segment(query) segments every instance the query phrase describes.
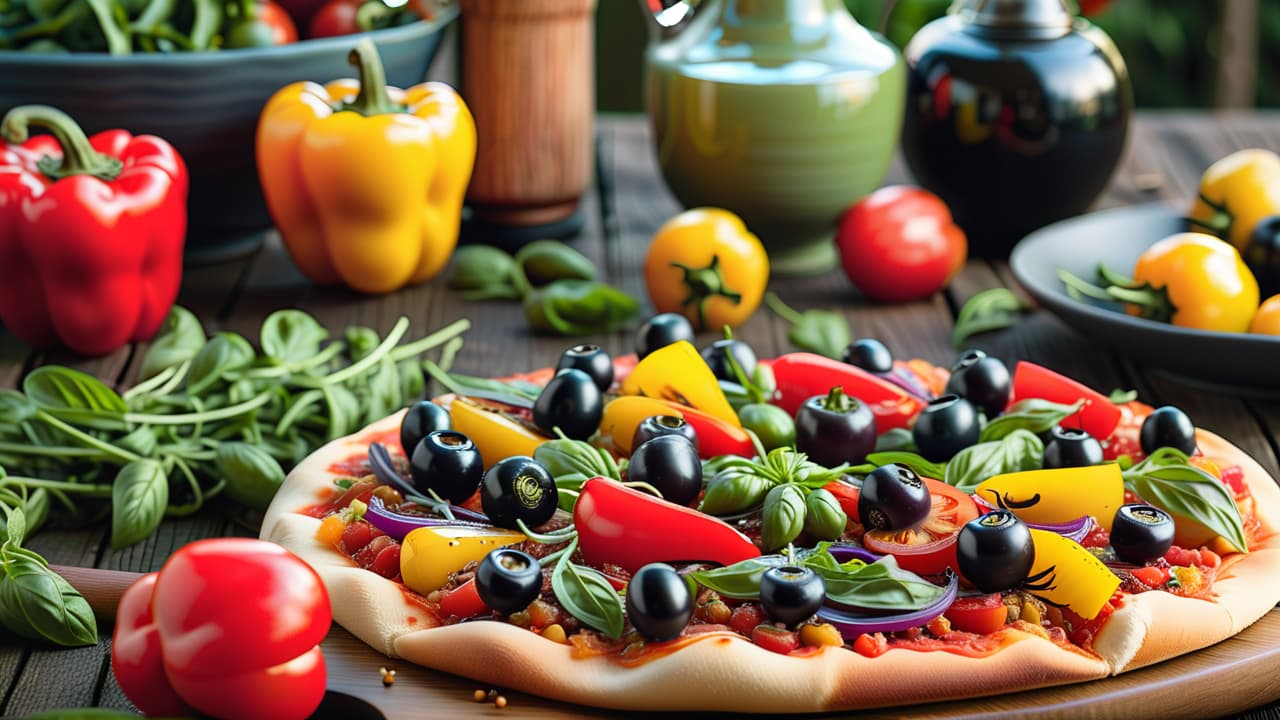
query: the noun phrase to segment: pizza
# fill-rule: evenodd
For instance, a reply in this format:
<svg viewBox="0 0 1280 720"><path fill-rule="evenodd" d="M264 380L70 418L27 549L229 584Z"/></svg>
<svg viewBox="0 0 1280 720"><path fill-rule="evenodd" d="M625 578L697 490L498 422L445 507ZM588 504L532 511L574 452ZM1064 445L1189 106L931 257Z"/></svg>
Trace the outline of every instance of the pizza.
<svg viewBox="0 0 1280 720"><path fill-rule="evenodd" d="M836 449L858 445L838 428L799 429L796 443L767 451L756 437L744 445L739 416L691 345L614 365L599 399L605 410L574 438L540 431L548 407L528 399L568 393L551 369L509 379L507 384L465 385L434 401L482 456L483 480L438 485L431 498L413 493L417 459L400 446L406 416L421 425L420 409L403 411L320 448L291 472L266 514L260 536L289 548L316 569L330 594L335 621L378 651L427 667L562 701L615 709L801 712L857 709L951 700L1095 680L1156 663L1230 638L1266 614L1280 598L1280 487L1256 461L1227 441L1171 412L1134 402L1119 404L1045 368L1021 362L1002 401L973 392L985 436L966 436L944 461L924 458L936 439L919 428L952 422L949 372L920 361L896 363L891 377L798 352L761 363L775 372L763 398L804 425L805 404L844 393L843 408L871 409L881 442L906 434L921 441L896 450L854 450L856 463L808 460L830 451L812 437L841 436ZM632 432L638 419L676 417L696 430L703 479L690 494L667 481L638 449L656 443ZM508 458L523 464L555 456L555 449L593 450L588 471L552 476L552 508L535 526L508 518L507 492L527 509L545 501L546 477L490 488ZM491 589L499 548L532 559L537 578L514 604ZM764 466L775 472L769 493L752 495L741 512L701 512L723 501L726 481ZM1059 436L1096 438L1106 457L1063 466ZM887 518L920 501L895 499L894 476L922 495L928 510ZM797 493L808 523L780 532L778 518ZM1182 432L1194 444L1185 451L1151 445L1151 438ZM791 596L823 577L816 599Z"/></svg>

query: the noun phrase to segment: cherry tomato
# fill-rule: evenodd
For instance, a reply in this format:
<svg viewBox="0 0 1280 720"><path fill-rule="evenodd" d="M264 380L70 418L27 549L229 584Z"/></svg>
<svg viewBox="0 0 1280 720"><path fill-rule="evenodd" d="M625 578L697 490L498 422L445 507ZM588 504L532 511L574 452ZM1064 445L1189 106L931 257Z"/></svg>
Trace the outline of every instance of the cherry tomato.
<svg viewBox="0 0 1280 720"><path fill-rule="evenodd" d="M257 19L271 28L272 44L277 45L283 45L298 41L298 34L296 26L289 14L277 3L270 0L263 0L260 4Z"/></svg>
<svg viewBox="0 0 1280 720"><path fill-rule="evenodd" d="M310 18L307 36L311 38L331 37L352 34L360 32L360 28L357 22L357 13L364 0L331 0L319 7Z"/></svg>
<svg viewBox="0 0 1280 720"><path fill-rule="evenodd" d="M1280 293L1270 297L1261 303L1250 324L1249 332L1257 334L1280 335Z"/></svg>
<svg viewBox="0 0 1280 720"><path fill-rule="evenodd" d="M726 210L714 208L698 208L683 212L669 220L657 230L647 251L644 270L649 297L657 311L682 313L696 328L718 330L725 326L737 326L748 318L760 305L769 276L769 263L764 247L736 215Z"/></svg>
<svg viewBox="0 0 1280 720"><path fill-rule="evenodd" d="M298 41L298 33L292 19L282 7L270 0L261 0L253 6L252 15L242 15L234 20L226 32L224 46L229 49L272 46L292 43Z"/></svg>
<svg viewBox="0 0 1280 720"><path fill-rule="evenodd" d="M979 634L987 634L994 633L1006 624L1008 611L1002 600L1001 592L987 594L958 597L943 614L951 623L954 629Z"/></svg>
<svg viewBox="0 0 1280 720"><path fill-rule="evenodd" d="M294 21L297 26L304 26L313 16L326 2L326 0L275 0L290 16Z"/></svg>
<svg viewBox="0 0 1280 720"><path fill-rule="evenodd" d="M882 554L893 554L902 568L924 575L940 574L948 567L957 570L956 544L959 531L967 523L978 516L977 507L968 495L943 482L923 477L931 496L931 510L925 520L915 527L898 530L870 531L864 534L863 543L868 550ZM845 500L841 498L842 506L856 514L856 504L851 508L845 506Z"/></svg>
<svg viewBox="0 0 1280 720"><path fill-rule="evenodd" d="M889 186L876 191L852 206L842 218L836 238L846 275L865 297L880 302L903 302L925 298L942 289L963 265L967 256L967 242L964 233L954 222L950 211L943 201L928 191L913 186Z"/></svg>

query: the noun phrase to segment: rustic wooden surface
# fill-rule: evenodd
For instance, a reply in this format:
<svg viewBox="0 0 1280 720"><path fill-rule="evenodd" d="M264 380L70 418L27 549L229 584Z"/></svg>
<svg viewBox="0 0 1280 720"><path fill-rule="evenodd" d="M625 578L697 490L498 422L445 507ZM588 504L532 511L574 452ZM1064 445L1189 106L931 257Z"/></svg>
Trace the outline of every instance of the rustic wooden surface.
<svg viewBox="0 0 1280 720"><path fill-rule="evenodd" d="M409 316L417 333L465 316L475 321L455 366L462 372L495 375L554 363L567 340L531 336L517 304L498 302L466 304L437 281L377 299L309 285L294 269L277 242L268 242L258 254L231 262L188 268L180 301L199 315L210 329L231 329L253 337L268 312L285 306L305 309L336 331L348 324L369 325L385 333L400 315ZM1062 697L1054 690L982 702L983 712L1058 706L1060 714L1145 716L1160 712L1154 700L1172 695L1182 703L1166 715L1201 717L1253 709L1246 718L1280 720L1280 611L1273 611L1254 631L1153 674L1144 671L1120 678L1129 689L1104 709L1082 707L1093 694L1111 692L1101 683ZM1102 389L1135 388L1148 403L1180 405L1200 425L1231 439L1276 476L1280 402L1196 391L1126 360L1121 353L1094 346L1046 312L1035 312L1011 329L976 338L971 344L1011 362L1028 358ZM598 125L598 189L584 196L588 224L576 245L602 267L609 280L643 299L643 279L637 271L652 232L678 209L655 171L644 123L636 118L604 118ZM1139 115L1124 163L1099 208L1161 199L1182 206L1192 195L1200 172L1212 161L1233 150L1254 145L1280 150L1280 114ZM898 357L918 356L946 365L957 355L948 340L956 311L972 294L995 285L1014 285L1005 263L971 262L947 292L926 301L896 306L873 306L859 299L838 270L814 279L775 279L771 287L796 308L820 307L844 312L857 336L881 338ZM19 716L47 709L86 706L131 709L109 671L109 627L98 646L58 651L0 634L0 715ZM107 524L79 530L43 530L29 545L56 564L143 572L158 569L170 552L193 539L257 533L233 519L209 512L184 520L167 520L151 539L123 550L110 549ZM58 353L31 353L0 328L0 387L15 387L25 371L45 363L69 364L125 388L133 381L145 346L141 345L90 361ZM476 683L415 668L400 668L399 681L385 693L406 692L416 682L441 690L441 702L461 698L470 712L486 708L468 700ZM765 356L789 350L784 323L762 309L737 332ZM536 713L546 716L580 709L509 692L508 714ZM328 643L339 664L358 667L373 660L338 630ZM629 333L589 338L616 354L633 350ZM1219 665L1222 669L1213 691L1190 693L1185 688L1200 687ZM335 706L336 717L364 717L355 708ZM890 182L907 179L900 163L892 171ZM1202 700L1208 694L1231 699L1230 705ZM381 691L375 666L368 684ZM944 712L945 708L921 708L922 713Z"/></svg>

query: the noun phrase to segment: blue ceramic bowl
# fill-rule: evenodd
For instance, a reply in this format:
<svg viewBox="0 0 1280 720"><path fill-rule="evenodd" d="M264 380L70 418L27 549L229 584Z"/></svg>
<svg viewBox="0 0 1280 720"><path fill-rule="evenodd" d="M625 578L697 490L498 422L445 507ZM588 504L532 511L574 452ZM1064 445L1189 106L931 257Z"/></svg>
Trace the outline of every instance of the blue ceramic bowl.
<svg viewBox="0 0 1280 720"><path fill-rule="evenodd" d="M255 164L254 140L258 116L269 97L282 86L302 79L322 82L355 75L346 58L358 35L304 41L277 47L195 53L111 55L94 53L58 55L0 52L0 113L22 104L48 104L69 113L90 133L117 127L163 137L176 147L188 164L191 183L187 260L208 261L240 254L255 247L271 223L260 189ZM459 14L455 4L442 5L434 19L368 33L380 50L389 84L403 87L422 81L441 41L444 28Z"/></svg>

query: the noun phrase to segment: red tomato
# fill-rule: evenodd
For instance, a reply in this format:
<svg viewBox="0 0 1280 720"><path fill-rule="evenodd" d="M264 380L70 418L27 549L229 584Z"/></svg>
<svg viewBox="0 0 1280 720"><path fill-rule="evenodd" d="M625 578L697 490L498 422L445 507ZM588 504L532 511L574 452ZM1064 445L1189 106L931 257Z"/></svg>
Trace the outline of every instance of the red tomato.
<svg viewBox="0 0 1280 720"><path fill-rule="evenodd" d="M1000 592L990 594L958 597L944 613L955 629L978 634L989 634L998 630L1006 624L1008 611L1002 600Z"/></svg>
<svg viewBox="0 0 1280 720"><path fill-rule="evenodd" d="M919 525L910 529L891 531L868 531L863 538L864 547L874 552L894 555L902 568L924 575L938 575L948 567L957 569L956 542L959 530L969 521L979 516L977 506L968 495L941 481L924 478L931 495L932 505L929 516ZM856 500L853 511L856 518Z"/></svg>
<svg viewBox="0 0 1280 720"><path fill-rule="evenodd" d="M967 242L964 233L954 222L950 211L943 201L928 191L912 186L889 186L874 192L852 206L842 218L836 237L845 272L851 281L866 298L882 302L903 302L925 298L942 289L963 265L967 256Z"/></svg>
<svg viewBox="0 0 1280 720"><path fill-rule="evenodd" d="M1079 7L1081 15L1089 16L1098 14L1107 8L1111 0L1079 0Z"/></svg>
<svg viewBox="0 0 1280 720"><path fill-rule="evenodd" d="M780 654L787 654L798 648L800 643L798 633L768 624L759 624L751 632L751 639L758 647Z"/></svg>
<svg viewBox="0 0 1280 720"><path fill-rule="evenodd" d="M158 574L153 572L143 576L132 584L120 598L111 649L111 663L113 672L122 690L144 714L152 716L186 716L194 713L189 706L179 697L164 675L160 639L152 613L152 596Z"/></svg>
<svg viewBox="0 0 1280 720"><path fill-rule="evenodd" d="M290 15L278 4L270 0L264 0L258 7L257 21L265 24L270 28L273 45L289 44L298 41L298 35L296 27Z"/></svg>
<svg viewBox="0 0 1280 720"><path fill-rule="evenodd" d="M327 0L274 0L279 5L290 15L296 26L305 26L312 17Z"/></svg>
<svg viewBox="0 0 1280 720"><path fill-rule="evenodd" d="M312 38L329 37L353 34L361 31L357 22L357 13L364 0L332 0L322 6L312 17L308 26L308 37Z"/></svg>
<svg viewBox="0 0 1280 720"><path fill-rule="evenodd" d="M1122 410L1106 396L1081 383L1039 365L1025 361L1020 361L1016 364L1013 380L1012 402L1034 397L1061 404L1071 404L1084 399L1084 405L1078 413L1063 420L1060 424L1064 427L1079 427L1100 441L1104 441L1111 436L1121 419Z"/></svg>
<svg viewBox="0 0 1280 720"><path fill-rule="evenodd" d="M729 622L729 626L738 633L750 637L755 627L768 620L763 610L758 604L746 603L733 609Z"/></svg>
<svg viewBox="0 0 1280 720"><path fill-rule="evenodd" d="M446 617L455 616L461 619L471 618L491 611L480 597L475 580L471 579L454 589L443 594L439 603L442 616Z"/></svg>

